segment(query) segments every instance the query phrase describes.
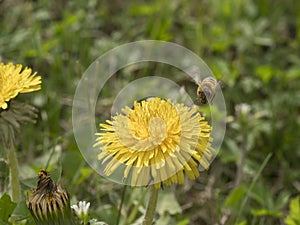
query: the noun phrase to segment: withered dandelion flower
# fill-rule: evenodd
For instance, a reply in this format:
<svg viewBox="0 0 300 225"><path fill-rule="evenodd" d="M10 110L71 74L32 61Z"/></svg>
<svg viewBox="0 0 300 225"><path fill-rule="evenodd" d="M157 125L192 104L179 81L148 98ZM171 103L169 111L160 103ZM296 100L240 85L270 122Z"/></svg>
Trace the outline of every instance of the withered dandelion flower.
<svg viewBox="0 0 300 225"><path fill-rule="evenodd" d="M20 93L24 93L36 91L41 89L41 76L36 76L36 72L32 74L32 70L26 66L22 71L22 65L18 64L14 65L11 63L5 64L0 62L0 109L5 109L8 107L7 102L16 97Z"/></svg>
<svg viewBox="0 0 300 225"><path fill-rule="evenodd" d="M123 175L123 180L129 180L130 186L145 186L153 184L156 188L160 188L162 184L169 185L177 183L184 184L184 175L193 180L199 176L199 165L206 169L209 167L209 162L215 152L210 145L212 138L210 137L211 127L195 108L188 107L182 104L175 104L168 100L156 98L146 101L135 102L133 108L126 107L122 109L123 114L118 114L104 124L100 124L101 132L96 134L98 137L94 146L101 146L98 158L105 167L103 172L107 176L112 175L122 165L124 166Z"/></svg>
<svg viewBox="0 0 300 225"><path fill-rule="evenodd" d="M38 175L38 179L37 188L33 190L31 194L27 200L27 205L36 223L36 224L40 224L59 225L72 225L73 223L71 212L69 195L60 185L56 185L51 178L48 172L41 170Z"/></svg>

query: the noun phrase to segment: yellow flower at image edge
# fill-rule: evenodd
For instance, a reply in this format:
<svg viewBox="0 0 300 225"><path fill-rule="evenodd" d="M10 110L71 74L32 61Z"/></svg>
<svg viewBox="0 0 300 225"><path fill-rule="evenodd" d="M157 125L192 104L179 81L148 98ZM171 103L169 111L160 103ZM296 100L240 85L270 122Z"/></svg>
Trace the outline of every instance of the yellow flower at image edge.
<svg viewBox="0 0 300 225"><path fill-rule="evenodd" d="M6 64L0 63L0 109L5 109L8 107L7 102L16 97L20 93L25 93L35 91L41 89L41 76L36 76L36 73L31 74L32 70L26 67L22 70L22 65L18 64L19 65L14 65L11 63Z"/></svg>
<svg viewBox="0 0 300 225"><path fill-rule="evenodd" d="M148 101L135 102L133 108L126 107L122 109L123 114L118 114L104 124L99 124L103 132L97 133L98 137L94 146L101 146L98 158L104 166L104 171L105 175L109 176L119 168L123 168L123 181L129 180L131 186L146 186L154 183L156 188L160 188L162 184L170 185L175 183L184 184L184 175L193 180L200 175L198 166L200 165L207 169L214 152L210 145L212 138L210 137L211 127L204 119L195 108L191 108L181 104L174 104L169 100L164 100L159 98L155 98Z"/></svg>

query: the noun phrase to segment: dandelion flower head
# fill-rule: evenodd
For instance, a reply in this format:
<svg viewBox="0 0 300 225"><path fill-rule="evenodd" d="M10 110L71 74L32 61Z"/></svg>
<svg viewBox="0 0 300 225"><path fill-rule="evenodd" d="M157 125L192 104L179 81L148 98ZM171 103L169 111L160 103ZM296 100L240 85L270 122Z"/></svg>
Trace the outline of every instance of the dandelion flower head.
<svg viewBox="0 0 300 225"><path fill-rule="evenodd" d="M36 76L36 72L32 74L32 70L26 66L22 71L22 65L19 64L15 65L11 63L5 64L0 62L0 109L5 109L8 107L7 102L16 97L20 93L24 93L36 91L41 89L41 76Z"/></svg>
<svg viewBox="0 0 300 225"><path fill-rule="evenodd" d="M119 168L124 168L122 172L123 180L128 181L131 186L145 186L153 184L159 189L163 184L168 185L177 183L184 184L184 175L193 180L199 176L199 165L207 169L213 154L213 150L210 145L212 138L210 137L211 127L195 108L188 107L183 104L173 103L169 100L155 98L147 101L135 102L133 108L126 107L122 109L122 114L118 114L104 124L100 124L101 132L96 134L98 137L94 146L100 146L100 151L98 158L104 166L104 174L108 176L112 175Z"/></svg>

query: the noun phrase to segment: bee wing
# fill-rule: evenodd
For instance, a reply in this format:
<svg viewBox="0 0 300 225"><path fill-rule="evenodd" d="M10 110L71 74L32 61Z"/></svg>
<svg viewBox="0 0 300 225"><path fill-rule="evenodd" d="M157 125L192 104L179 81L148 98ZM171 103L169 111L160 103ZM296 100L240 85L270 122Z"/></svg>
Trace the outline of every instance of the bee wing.
<svg viewBox="0 0 300 225"><path fill-rule="evenodd" d="M200 69L196 66L192 66L186 70L187 74L189 74L190 77L192 77L194 82L198 85L201 83L201 76Z"/></svg>
<svg viewBox="0 0 300 225"><path fill-rule="evenodd" d="M195 76L194 78L194 82L198 85L200 85L202 81L200 77L201 76Z"/></svg>

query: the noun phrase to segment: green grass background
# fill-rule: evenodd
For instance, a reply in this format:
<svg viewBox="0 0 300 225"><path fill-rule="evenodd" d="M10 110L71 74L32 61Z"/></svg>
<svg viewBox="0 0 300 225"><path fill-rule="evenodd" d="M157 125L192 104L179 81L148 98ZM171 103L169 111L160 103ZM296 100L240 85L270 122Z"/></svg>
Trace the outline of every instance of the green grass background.
<svg viewBox="0 0 300 225"><path fill-rule="evenodd" d="M291 0L237 0L225 1L221 0L127 1L89 0L85 1L45 0L1 0L0 5L0 55L3 62L21 63L32 68L42 76L43 82L41 91L18 97L32 104L40 110L37 123L24 126L17 139L17 144L22 190L28 190L36 184L29 180L49 161L49 170L62 175L60 180L72 195L72 204L79 200L91 201L90 216L114 225L123 187L100 177L85 163L78 149L73 136L71 117L72 102L77 83L86 69L98 56L119 45L138 40L152 39L175 42L191 50L200 56L212 70L215 76L224 82L223 92L226 102L228 118L226 136L220 151L208 172L204 172L195 182L187 182L184 186L162 189L157 215L158 224L196 225L201 224L284 224L285 217L290 213L289 202L300 192L300 7L300 2ZM196 86L186 77L174 76L174 70L149 63L145 69L139 67L120 73L108 82L103 91L103 102L98 107L97 115L100 120L108 119L112 102L117 93L124 85L137 78L159 73L183 86L195 97ZM127 190L120 224L134 224L143 214L146 200L144 188L136 188ZM26 211L22 208L14 212L14 223L32 224L32 220ZM251 109L249 114L240 115L235 108L242 103L247 103ZM3 173L8 169L3 162ZM242 180L236 180L240 173ZM5 160L5 153L0 155Z"/></svg>

